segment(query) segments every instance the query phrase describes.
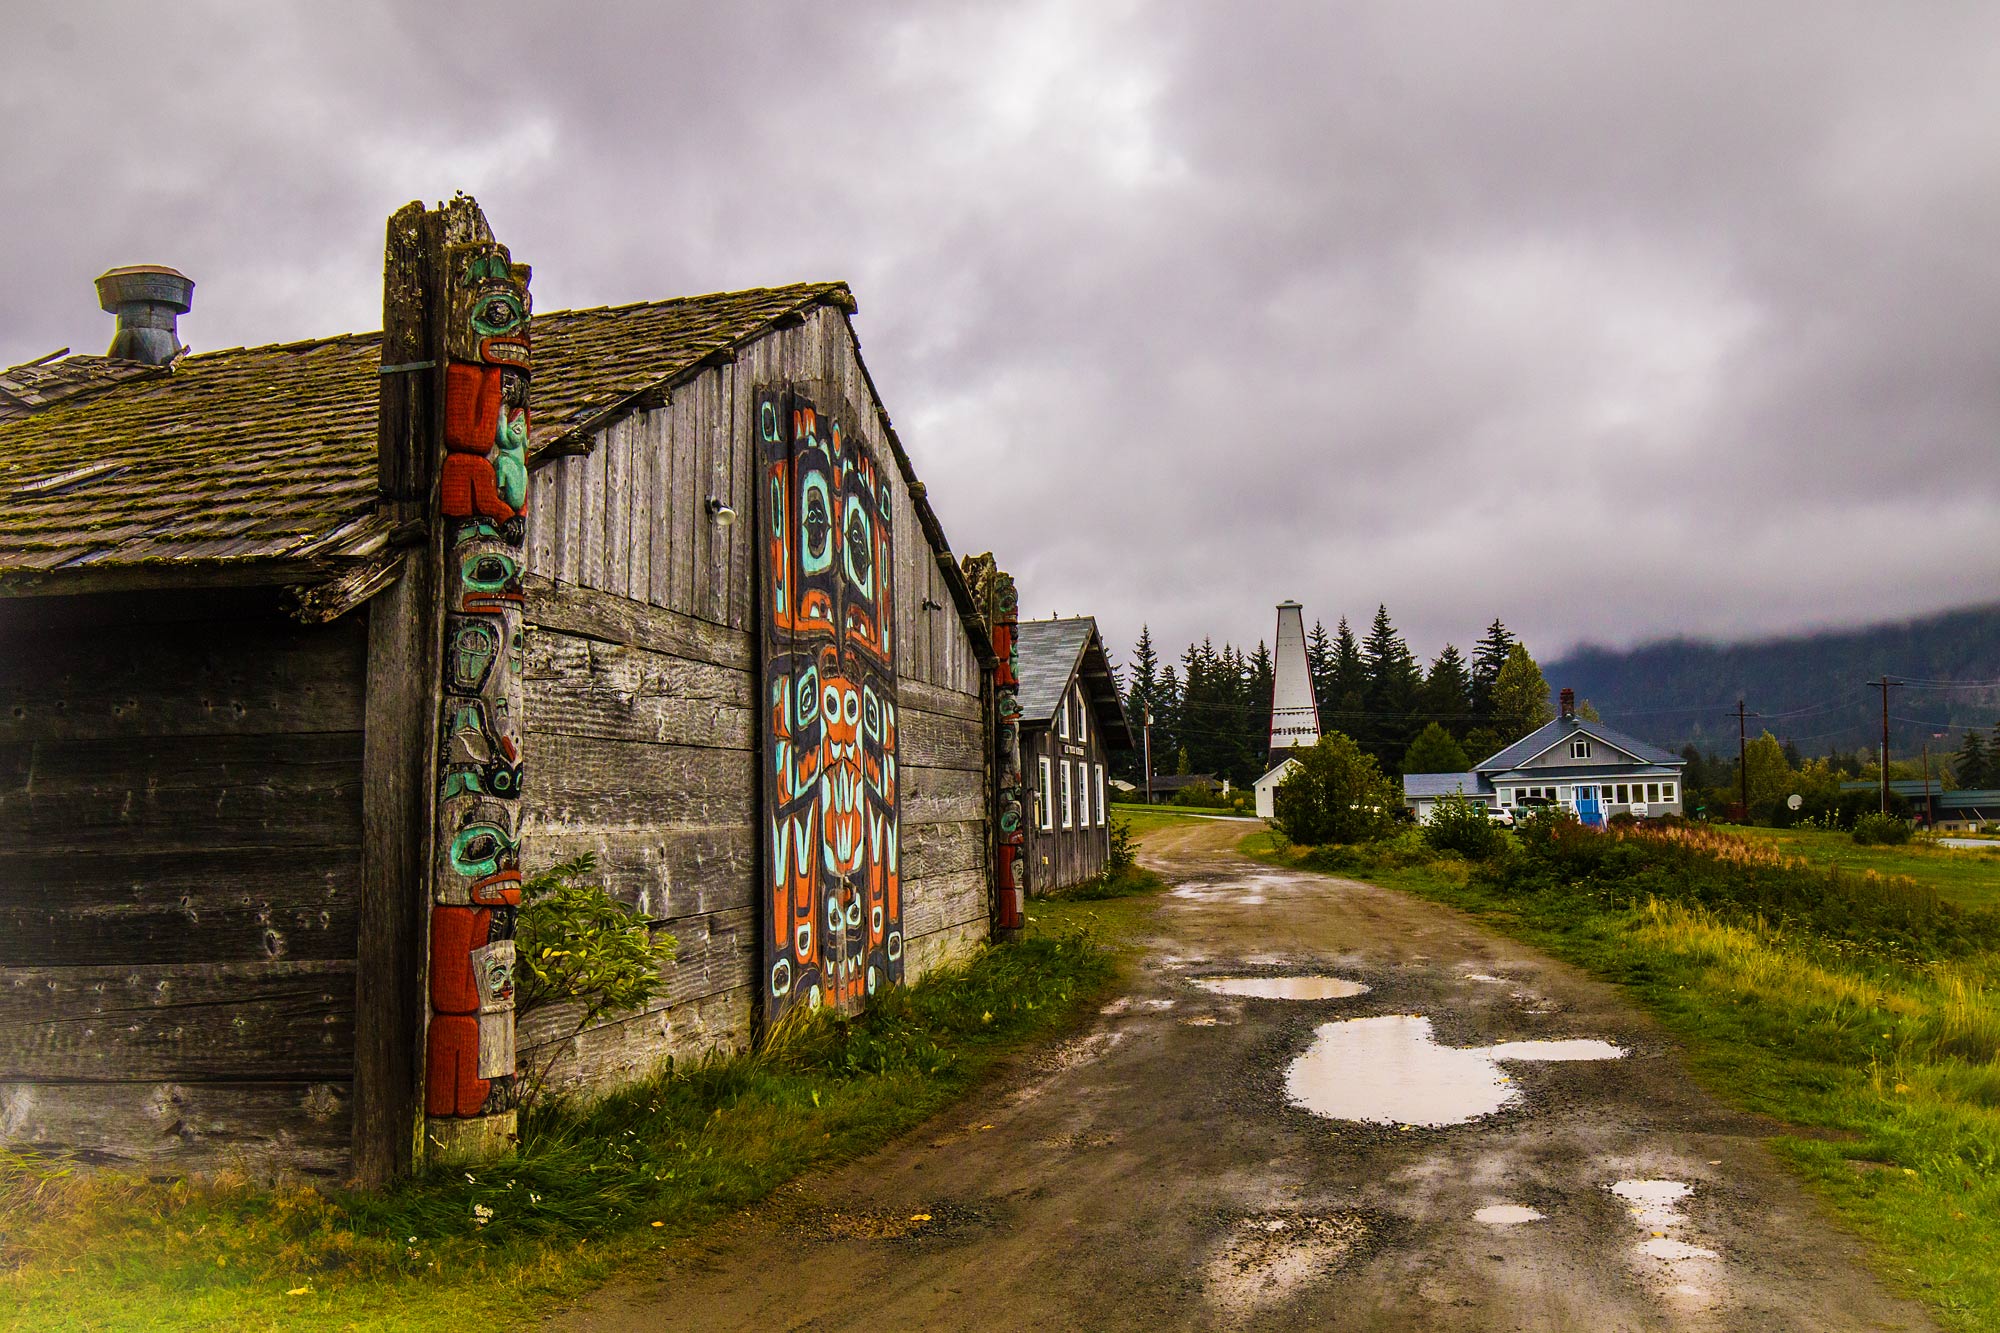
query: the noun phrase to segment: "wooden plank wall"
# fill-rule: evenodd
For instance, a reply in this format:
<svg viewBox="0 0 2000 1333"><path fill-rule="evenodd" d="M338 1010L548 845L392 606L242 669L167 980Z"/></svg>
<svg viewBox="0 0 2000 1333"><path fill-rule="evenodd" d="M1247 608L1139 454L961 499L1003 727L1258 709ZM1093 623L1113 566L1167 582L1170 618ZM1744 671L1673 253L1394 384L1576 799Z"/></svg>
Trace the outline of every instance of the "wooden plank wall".
<svg viewBox="0 0 2000 1333"><path fill-rule="evenodd" d="M142 598L70 598L0 604L0 685L8 704L0 719L0 1143L77 1151L85 1158L152 1172L219 1169L344 1176L349 1164L366 623L359 615L309 630L271 618L162 621Z"/></svg>
<svg viewBox="0 0 2000 1333"><path fill-rule="evenodd" d="M749 1044L761 972L757 893L759 876L753 465L756 453L750 405L757 385L792 382L863 435L881 466L898 475L841 312L821 307L802 324L774 332L675 390L667 406L630 417L599 435L589 455L555 459L535 470L530 504L526 850L531 871L587 850L597 855L603 881L681 942L665 1000L650 1011L604 1023L563 1045L574 1020L561 1012L530 1017L519 1036L528 1061L552 1061L551 1083L607 1086L645 1074L661 1061ZM902 857L909 978L984 941L989 931L980 670L904 484L896 485L896 625L903 766ZM707 498L721 498L738 516L726 529L709 519Z"/></svg>

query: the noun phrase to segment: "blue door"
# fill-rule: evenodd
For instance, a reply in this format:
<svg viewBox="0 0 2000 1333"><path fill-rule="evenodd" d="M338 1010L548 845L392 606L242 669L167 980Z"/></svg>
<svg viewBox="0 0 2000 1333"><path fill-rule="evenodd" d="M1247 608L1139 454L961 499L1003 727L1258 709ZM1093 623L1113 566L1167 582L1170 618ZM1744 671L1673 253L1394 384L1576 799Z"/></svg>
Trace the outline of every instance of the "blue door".
<svg viewBox="0 0 2000 1333"><path fill-rule="evenodd" d="M1578 786L1575 792L1576 811L1581 822L1588 826L1605 827L1606 819L1603 803L1599 798L1599 788L1591 786Z"/></svg>

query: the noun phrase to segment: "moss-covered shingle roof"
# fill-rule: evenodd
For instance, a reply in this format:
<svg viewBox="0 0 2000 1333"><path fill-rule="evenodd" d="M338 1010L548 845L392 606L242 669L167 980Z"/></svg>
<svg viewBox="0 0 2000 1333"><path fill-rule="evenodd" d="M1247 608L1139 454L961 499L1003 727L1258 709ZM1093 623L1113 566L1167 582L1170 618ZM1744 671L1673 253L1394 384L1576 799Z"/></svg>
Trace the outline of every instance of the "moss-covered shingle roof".
<svg viewBox="0 0 2000 1333"><path fill-rule="evenodd" d="M0 413L0 578L90 567L363 555L383 539L375 529L378 333L206 353L182 358L171 371L90 357L15 369L0 378L25 400L31 381L65 389ZM538 452L586 435L632 402L817 304L854 308L845 284L822 282L535 316L534 439Z"/></svg>

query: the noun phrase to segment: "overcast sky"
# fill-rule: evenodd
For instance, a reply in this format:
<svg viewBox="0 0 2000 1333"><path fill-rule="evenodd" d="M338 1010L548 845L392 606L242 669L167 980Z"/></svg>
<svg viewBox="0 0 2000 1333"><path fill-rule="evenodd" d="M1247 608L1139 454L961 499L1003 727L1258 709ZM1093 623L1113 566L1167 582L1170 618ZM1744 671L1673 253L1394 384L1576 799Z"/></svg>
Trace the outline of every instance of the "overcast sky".
<svg viewBox="0 0 2000 1333"><path fill-rule="evenodd" d="M834 277L853 284L866 357L957 551L994 550L1021 580L1025 614L1094 612L1121 656L1143 620L1163 643L1269 637L1278 599L1363 623L1382 601L1423 655L1502 616L1544 660L1576 642L1765 634L1995 600L2000 570L2000 5L1277 3L364 5L6 4L0 10L1 364L110 341L90 280L116 263L167 262L199 283L182 335L199 350L378 327L382 219L405 200L475 193L549 310Z"/></svg>

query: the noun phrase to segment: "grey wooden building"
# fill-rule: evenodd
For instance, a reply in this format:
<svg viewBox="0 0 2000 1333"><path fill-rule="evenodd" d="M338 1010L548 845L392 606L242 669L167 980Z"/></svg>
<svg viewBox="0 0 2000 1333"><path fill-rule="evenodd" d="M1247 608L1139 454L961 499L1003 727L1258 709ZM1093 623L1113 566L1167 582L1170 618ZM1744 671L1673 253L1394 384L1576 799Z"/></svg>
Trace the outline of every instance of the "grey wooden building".
<svg viewBox="0 0 2000 1333"><path fill-rule="evenodd" d="M1094 617L1020 621L1016 636L1023 770L1031 795L1025 838L1031 892L1041 895L1085 882L1103 871L1109 846L1108 751L1133 749L1134 739Z"/></svg>
<svg viewBox="0 0 2000 1333"><path fill-rule="evenodd" d="M454 1111L436 1040L449 1008L435 937L453 899L425 893L436 857L437 751L440 654L447 680L468 651L435 622L440 536L435 419L452 441L439 300L419 279L455 236L498 257L477 272L516 286L525 325L526 276L467 214L403 210L391 223L384 334L347 335L212 353L54 359L0 373L0 670L9 707L0 722L0 1141L154 1172L242 1168L378 1180L406 1169L452 1115L492 1117L498 1099ZM555 1059L557 1084L606 1089L676 1057L744 1047L772 1005L771 956L793 945L772 894L766 763L773 727L764 643L768 435L759 437L758 404L781 394L797 420L831 422L847 485L869 485L878 676L893 685L886 808L895 975L909 980L989 938L991 647L942 532L861 359L845 285L821 283L536 315L522 498L476 500L525 523L471 522L524 553L496 588L525 632L480 669L517 671L512 827L476 850L496 881L590 851L611 891L680 943L663 1001L550 1046L571 1025L551 1014L512 1030L510 951L484 946L467 1021L488 1044L462 1073L486 1098L496 1016L506 1018L504 1057Z"/></svg>

